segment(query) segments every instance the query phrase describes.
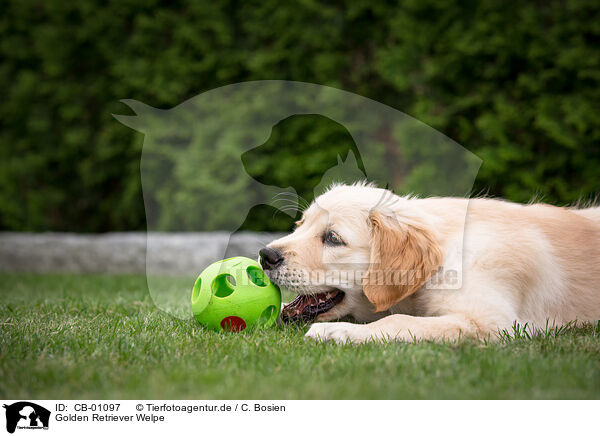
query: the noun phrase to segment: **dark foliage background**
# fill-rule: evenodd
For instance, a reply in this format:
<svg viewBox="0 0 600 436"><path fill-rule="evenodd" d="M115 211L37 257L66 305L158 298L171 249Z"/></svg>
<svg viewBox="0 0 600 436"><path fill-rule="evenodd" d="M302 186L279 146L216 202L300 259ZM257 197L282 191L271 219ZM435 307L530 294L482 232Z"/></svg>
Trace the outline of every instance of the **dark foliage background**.
<svg viewBox="0 0 600 436"><path fill-rule="evenodd" d="M284 2L268 0L192 2L137 0L66 2L62 0L4 0L0 21L0 229L36 231L50 230L95 231L144 229L145 223L139 176L139 158L143 136L117 122L110 113L128 113L118 99L132 98L160 108L169 108L204 91L235 82L260 79L285 79L311 82L338 87L383 102L433 126L484 159L475 189L523 203L535 195L559 205L591 197L600 191L600 5L596 0L527 2L419 0L373 2L365 0L322 2L307 0ZM303 150L294 149L306 120L290 121L287 129L277 135L282 145L265 152L265 162L252 162L254 172L270 166L268 159L275 159L285 167L328 165L337 156L336 146L313 159L319 144L338 135L326 127L314 129ZM245 227L272 231L258 213ZM285 186L287 171L269 171L272 183Z"/></svg>

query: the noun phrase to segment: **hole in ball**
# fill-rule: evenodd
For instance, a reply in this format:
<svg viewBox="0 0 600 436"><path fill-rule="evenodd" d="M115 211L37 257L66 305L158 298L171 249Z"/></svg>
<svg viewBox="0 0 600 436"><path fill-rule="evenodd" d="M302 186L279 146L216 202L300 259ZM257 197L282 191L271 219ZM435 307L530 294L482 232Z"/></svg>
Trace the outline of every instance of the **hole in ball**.
<svg viewBox="0 0 600 436"><path fill-rule="evenodd" d="M263 271L259 268L255 266L249 266L246 270L248 276L251 282L258 286L263 287L267 286L268 282L268 279Z"/></svg>
<svg viewBox="0 0 600 436"><path fill-rule="evenodd" d="M195 304L200 294L201 285L201 281L202 282L200 277L198 277L194 285L192 296L192 304Z"/></svg>
<svg viewBox="0 0 600 436"><path fill-rule="evenodd" d="M276 308L273 304L265 308L259 317L258 322L261 326L267 324L273 320L274 320L276 312Z"/></svg>
<svg viewBox="0 0 600 436"><path fill-rule="evenodd" d="M230 295L234 292L234 288L236 284L235 278L229 274L221 274L214 278L211 284L211 288L213 293L216 297L222 298L226 297Z"/></svg>

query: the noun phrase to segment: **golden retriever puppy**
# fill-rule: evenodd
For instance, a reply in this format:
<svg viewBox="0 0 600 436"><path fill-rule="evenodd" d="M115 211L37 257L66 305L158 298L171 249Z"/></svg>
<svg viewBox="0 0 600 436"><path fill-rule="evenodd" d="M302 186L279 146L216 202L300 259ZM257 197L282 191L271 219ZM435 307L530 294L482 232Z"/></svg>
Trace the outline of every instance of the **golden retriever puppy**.
<svg viewBox="0 0 600 436"><path fill-rule="evenodd" d="M367 341L437 339L453 340L464 336L495 339L501 329L510 329L515 321L535 328L600 319L600 208L572 209L540 204L522 205L494 199L434 198L423 199L398 196L368 184L361 183L352 185L336 185L319 197L307 208L293 233L272 242L260 252L260 263L273 282L298 294L297 298L282 310L283 321L316 321L305 334L314 339L361 343ZM351 319L359 323L329 322L338 319Z"/></svg>

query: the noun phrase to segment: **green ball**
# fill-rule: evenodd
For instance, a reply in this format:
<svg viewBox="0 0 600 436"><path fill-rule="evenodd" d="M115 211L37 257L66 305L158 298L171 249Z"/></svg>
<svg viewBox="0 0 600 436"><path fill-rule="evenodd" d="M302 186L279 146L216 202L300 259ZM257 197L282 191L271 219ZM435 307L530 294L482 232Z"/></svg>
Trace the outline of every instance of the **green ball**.
<svg viewBox="0 0 600 436"><path fill-rule="evenodd" d="M194 286L191 299L193 315L197 321L208 328L218 331L241 331L252 326L263 327L269 327L275 324L280 311L281 303L281 294L279 288L269 280L257 261L243 257L235 257L213 263L202 272L197 279Z"/></svg>

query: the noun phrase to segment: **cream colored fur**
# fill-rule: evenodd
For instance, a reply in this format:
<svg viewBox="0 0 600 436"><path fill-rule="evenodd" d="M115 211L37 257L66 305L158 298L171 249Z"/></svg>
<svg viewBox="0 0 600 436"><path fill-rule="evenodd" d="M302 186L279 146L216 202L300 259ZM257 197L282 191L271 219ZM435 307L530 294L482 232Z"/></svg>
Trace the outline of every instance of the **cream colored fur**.
<svg viewBox="0 0 600 436"><path fill-rule="evenodd" d="M306 334L313 339L358 342L394 339L408 341L419 339L456 339L464 336L495 339L500 329L509 329L516 322L538 328L572 322L596 321L600 319L600 208L576 209L561 208L542 204L522 205L494 199L432 198L422 199L396 196L387 191L363 184L335 186L317 199L305 212L296 231L268 245L282 251L285 260L281 267L267 272L274 282L295 292L307 294L338 288L345 292L344 300L328 312L321 315ZM331 228L343 238L345 246L329 246L322 242L322 233ZM397 269L401 283L376 283L373 277L390 278ZM350 316L359 323L327 322Z"/></svg>

